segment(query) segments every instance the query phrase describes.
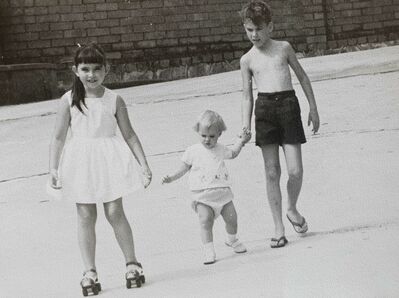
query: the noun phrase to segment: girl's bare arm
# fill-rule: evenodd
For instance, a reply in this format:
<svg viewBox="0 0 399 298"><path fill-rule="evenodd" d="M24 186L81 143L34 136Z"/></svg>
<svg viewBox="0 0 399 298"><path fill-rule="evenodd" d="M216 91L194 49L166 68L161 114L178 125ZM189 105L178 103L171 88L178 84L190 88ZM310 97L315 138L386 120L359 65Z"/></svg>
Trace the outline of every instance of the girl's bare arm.
<svg viewBox="0 0 399 298"><path fill-rule="evenodd" d="M152 175L140 141L132 126L127 112L127 108L125 103L123 99L118 95L116 105L116 119L122 135L136 159L143 169L146 175Z"/></svg>
<svg viewBox="0 0 399 298"><path fill-rule="evenodd" d="M70 113L69 103L66 97L62 97L59 103L57 112L56 123L53 135L51 139L49 154L49 163L50 183L53 188L59 188L60 186L58 183L58 170L60 158L65 142L71 118Z"/></svg>
<svg viewBox="0 0 399 298"><path fill-rule="evenodd" d="M58 169L60 158L65 142L71 118L70 111L69 103L67 97L63 96L60 100L57 112L56 122L54 132L51 140L50 147L50 151L49 166L50 172Z"/></svg>

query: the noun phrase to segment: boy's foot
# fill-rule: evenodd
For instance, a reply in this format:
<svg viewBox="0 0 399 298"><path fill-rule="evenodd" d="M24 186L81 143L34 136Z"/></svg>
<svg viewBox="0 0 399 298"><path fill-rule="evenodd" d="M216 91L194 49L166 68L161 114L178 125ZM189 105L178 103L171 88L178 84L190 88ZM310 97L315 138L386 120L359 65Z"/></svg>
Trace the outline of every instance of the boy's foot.
<svg viewBox="0 0 399 298"><path fill-rule="evenodd" d="M271 248L280 248L285 246L288 242L288 241L285 236L283 236L278 239L274 238L271 238L271 242L270 244Z"/></svg>
<svg viewBox="0 0 399 298"><path fill-rule="evenodd" d="M213 246L205 246L204 249L204 259L203 263L206 265L212 264L216 262L216 256L215 252L213 248Z"/></svg>
<svg viewBox="0 0 399 298"><path fill-rule="evenodd" d="M130 262L126 264L127 270L126 275L125 273L126 282L126 286L129 290L132 286L132 285L136 285L136 287L141 287L141 285L145 283L145 278L142 266L140 263L136 262Z"/></svg>
<svg viewBox="0 0 399 298"><path fill-rule="evenodd" d="M300 223L295 222L289 218L288 214L286 215L288 219L292 225L294 229L297 233L306 233L308 229L308 226L306 221L304 217L302 217L302 222Z"/></svg>
<svg viewBox="0 0 399 298"><path fill-rule="evenodd" d="M226 241L225 244L233 249L235 253L243 253L247 252L247 250L243 243L237 239L236 240L232 242Z"/></svg>

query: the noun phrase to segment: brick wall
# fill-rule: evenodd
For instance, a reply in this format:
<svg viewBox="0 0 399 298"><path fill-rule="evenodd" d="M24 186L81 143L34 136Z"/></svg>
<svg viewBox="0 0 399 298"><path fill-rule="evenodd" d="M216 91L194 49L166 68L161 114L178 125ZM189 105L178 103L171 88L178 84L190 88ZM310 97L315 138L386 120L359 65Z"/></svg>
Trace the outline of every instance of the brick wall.
<svg viewBox="0 0 399 298"><path fill-rule="evenodd" d="M84 44L90 41L96 41L103 45L112 64L112 70L107 79L109 83L116 82L158 81L205 75L238 68L239 57L250 47L241 24L238 12L246 0L0 0L1 64L26 63L56 63L59 67L59 82L67 82L69 73L62 71L69 68L72 55L78 43ZM399 0L270 0L270 4L273 9L275 27L274 38L289 40L297 51L312 51L356 43L379 41L387 39L397 39L399 16Z"/></svg>
<svg viewBox="0 0 399 298"><path fill-rule="evenodd" d="M350 45L379 42L390 40L395 40L399 39L399 0L325 0L326 4L327 34L327 47L334 48Z"/></svg>

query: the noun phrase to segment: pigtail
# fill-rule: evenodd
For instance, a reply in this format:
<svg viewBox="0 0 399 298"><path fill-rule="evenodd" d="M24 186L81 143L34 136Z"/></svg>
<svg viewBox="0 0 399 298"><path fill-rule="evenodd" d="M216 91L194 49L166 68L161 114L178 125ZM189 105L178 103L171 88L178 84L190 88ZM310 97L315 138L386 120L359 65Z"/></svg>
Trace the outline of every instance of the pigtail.
<svg viewBox="0 0 399 298"><path fill-rule="evenodd" d="M79 110L80 112L84 113L82 107L82 103L86 108L85 99L85 89L82 82L80 81L79 76L78 78L75 74L74 79L74 80L71 92L72 98L72 102L71 107L76 106Z"/></svg>

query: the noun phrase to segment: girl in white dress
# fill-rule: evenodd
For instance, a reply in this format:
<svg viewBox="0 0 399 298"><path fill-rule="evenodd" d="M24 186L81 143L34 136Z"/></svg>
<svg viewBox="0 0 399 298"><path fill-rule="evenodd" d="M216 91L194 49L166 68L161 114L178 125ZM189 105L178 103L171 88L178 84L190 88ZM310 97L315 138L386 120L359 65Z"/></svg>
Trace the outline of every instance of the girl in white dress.
<svg viewBox="0 0 399 298"><path fill-rule="evenodd" d="M170 183L182 177L185 173L190 172L189 181L189 186L192 197L192 207L199 216L201 238L204 250L204 264L213 264L216 260L216 256L213 241L213 234L212 230L215 219L221 214L226 224L227 239L225 243L229 246L237 253L242 253L246 252L246 248L242 242L236 237L237 231L237 214L233 202L233 194L230 187L231 185L229 175L224 160L237 157L245 143L249 141L250 137L248 131L243 131L231 149L220 143L218 143L218 139L226 128L225 124L221 116L213 111L207 110L201 114L193 129L198 133L200 139L200 143L190 146L184 153L181 159L180 165L175 173L171 175L167 175L162 178L162 183Z"/></svg>
<svg viewBox="0 0 399 298"><path fill-rule="evenodd" d="M144 280L144 276L141 264L136 260L132 231L123 209L122 196L129 194L143 186L147 187L151 181L152 175L139 139L131 125L124 100L118 95L102 85L108 70L104 50L98 45L93 43L86 46L80 46L74 57L74 65L72 69L75 74L72 90L64 94L60 100L55 129L50 148L50 185L54 188L60 188L62 198L76 202L78 221L78 241L84 265L84 276L81 282L83 294L87 295L89 291L96 295L101 289L97 276L95 261L95 251L96 243L95 226L97 215L96 203L103 203L106 217L113 229L119 245L124 255L127 266L126 284L129 289L133 281L139 287ZM118 126L124 140L115 134ZM70 137L65 144L69 129Z"/></svg>

